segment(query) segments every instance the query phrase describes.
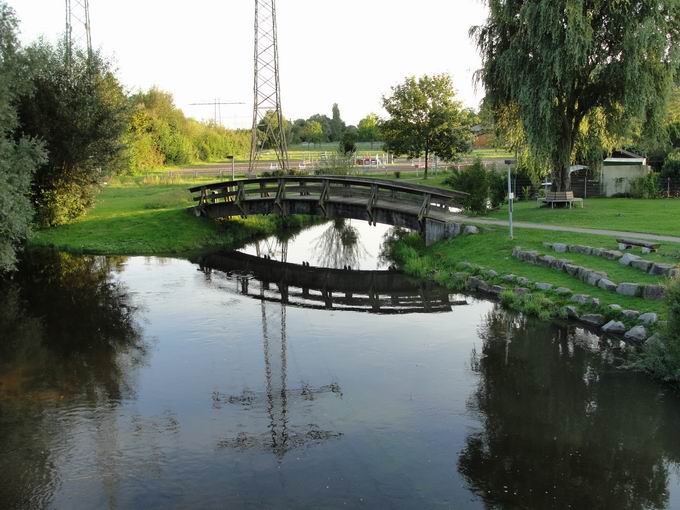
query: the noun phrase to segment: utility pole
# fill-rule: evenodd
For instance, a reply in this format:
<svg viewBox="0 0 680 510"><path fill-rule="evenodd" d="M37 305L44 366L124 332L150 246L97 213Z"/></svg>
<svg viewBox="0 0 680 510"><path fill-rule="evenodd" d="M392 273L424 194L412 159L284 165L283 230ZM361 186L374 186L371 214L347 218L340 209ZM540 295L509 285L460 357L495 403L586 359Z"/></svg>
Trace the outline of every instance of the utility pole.
<svg viewBox="0 0 680 510"><path fill-rule="evenodd" d="M279 168L285 172L289 170L288 152L283 123L280 94L279 64L275 0L255 0L254 43L254 93L253 116L249 172L254 173L256 169L256 163L267 143L275 152ZM259 125L263 125L263 134L259 133Z"/></svg>
<svg viewBox="0 0 680 510"><path fill-rule="evenodd" d="M221 105L242 105L246 103L240 102L221 102L218 97L214 101L210 102L204 102L190 103L190 106L209 106L213 107L213 120L215 125L222 125L221 116Z"/></svg>
<svg viewBox="0 0 680 510"><path fill-rule="evenodd" d="M89 0L65 0L65 47L67 64L70 65L72 60L73 50L80 48L84 48L87 52L88 59L92 57L91 25L90 21L89 4Z"/></svg>

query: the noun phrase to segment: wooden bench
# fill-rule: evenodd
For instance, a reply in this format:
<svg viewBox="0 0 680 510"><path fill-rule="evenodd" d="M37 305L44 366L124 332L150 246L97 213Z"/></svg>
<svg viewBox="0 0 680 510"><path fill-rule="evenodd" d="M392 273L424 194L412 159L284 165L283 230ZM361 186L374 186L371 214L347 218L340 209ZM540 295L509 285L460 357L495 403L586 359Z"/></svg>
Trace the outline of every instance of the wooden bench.
<svg viewBox="0 0 680 510"><path fill-rule="evenodd" d="M584 206L582 198L575 198L572 191L562 192L552 192L550 191L546 193L545 197L538 197L538 205L540 206L544 204L550 204L552 209L556 203L564 203L568 204L570 208L576 203L580 204L583 209Z"/></svg>
<svg viewBox="0 0 680 510"><path fill-rule="evenodd" d="M653 243L642 241L636 240L618 239L616 240L619 245L619 250L624 250L632 248L633 246L637 246L642 248L644 253L649 253L657 251L660 245L657 243Z"/></svg>

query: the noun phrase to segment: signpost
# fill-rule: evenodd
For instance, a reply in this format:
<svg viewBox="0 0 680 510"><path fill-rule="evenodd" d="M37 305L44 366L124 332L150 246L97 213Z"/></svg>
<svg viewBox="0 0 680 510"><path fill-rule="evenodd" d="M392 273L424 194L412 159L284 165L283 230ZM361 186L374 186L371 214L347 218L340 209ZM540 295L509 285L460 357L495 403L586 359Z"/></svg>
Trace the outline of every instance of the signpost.
<svg viewBox="0 0 680 510"><path fill-rule="evenodd" d="M234 155L230 155L226 157L228 158L226 159L231 160L232 172L231 170L232 175L231 177L232 181L235 180L235 157Z"/></svg>
<svg viewBox="0 0 680 510"><path fill-rule="evenodd" d="M517 161L515 160L505 160L505 164L507 165L508 173L507 172L508 182L508 201L509 223L509 237L511 240L514 239L513 232L513 208L514 194L512 190L512 169L511 165Z"/></svg>

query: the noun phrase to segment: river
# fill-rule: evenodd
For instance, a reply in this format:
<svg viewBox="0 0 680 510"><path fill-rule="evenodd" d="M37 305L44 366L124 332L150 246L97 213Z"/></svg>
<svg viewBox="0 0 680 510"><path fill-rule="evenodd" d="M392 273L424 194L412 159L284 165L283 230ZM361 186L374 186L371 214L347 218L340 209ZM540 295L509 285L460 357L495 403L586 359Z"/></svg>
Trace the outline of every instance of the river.
<svg viewBox="0 0 680 510"><path fill-rule="evenodd" d="M508 313L492 302L450 292L394 272L378 254L386 228L355 221L322 224L283 239L271 238L245 247L237 253L214 253L188 260L162 258L78 256L52 251L27 251L15 276L0 285L0 508L165 508L314 508L475 509L479 508L680 509L680 396L643 375L618 368L627 350L618 342L600 338L572 324L547 323Z"/></svg>

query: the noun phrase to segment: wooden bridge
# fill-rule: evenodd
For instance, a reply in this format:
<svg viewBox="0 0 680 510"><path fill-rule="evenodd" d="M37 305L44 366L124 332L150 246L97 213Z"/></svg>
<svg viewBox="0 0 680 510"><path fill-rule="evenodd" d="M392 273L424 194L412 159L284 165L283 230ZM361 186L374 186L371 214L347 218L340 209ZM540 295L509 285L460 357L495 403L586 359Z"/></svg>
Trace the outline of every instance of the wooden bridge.
<svg viewBox="0 0 680 510"><path fill-rule="evenodd" d="M316 309L329 309L347 311L360 311L377 314L441 313L451 311L453 306L467 305L466 300L451 300L447 289L397 272L385 271L358 271L312 267L271 260L238 252L225 252L202 256L195 261L206 275L211 275L214 270L231 276L239 293L263 301L279 302L298 307Z"/></svg>
<svg viewBox="0 0 680 510"><path fill-rule="evenodd" d="M331 218L343 218L365 220L372 224L381 223L410 229L422 232L428 244L449 236L453 219L452 208L460 207L467 194L425 186L370 178L323 176L314 177L300 176L285 176L283 177L259 178L222 182L194 187L189 190L198 204L194 208L195 214L211 218L246 217L250 215L277 214L283 215L296 214L316 215Z"/></svg>

